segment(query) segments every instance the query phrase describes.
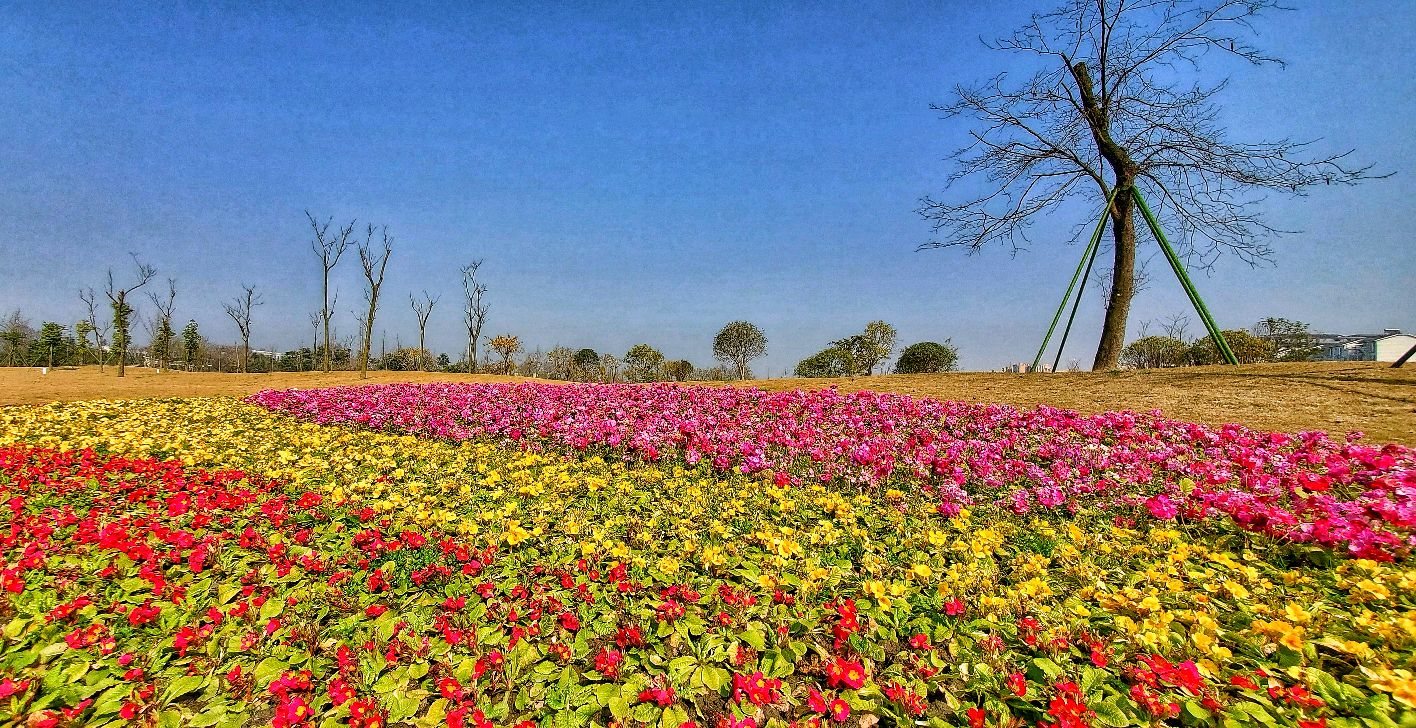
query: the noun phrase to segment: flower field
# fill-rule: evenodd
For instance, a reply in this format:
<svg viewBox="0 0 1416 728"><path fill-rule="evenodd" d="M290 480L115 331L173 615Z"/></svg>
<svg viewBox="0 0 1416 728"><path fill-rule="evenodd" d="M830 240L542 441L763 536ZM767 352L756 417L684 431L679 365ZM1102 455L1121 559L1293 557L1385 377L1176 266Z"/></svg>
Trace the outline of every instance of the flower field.
<svg viewBox="0 0 1416 728"><path fill-rule="evenodd" d="M5 502L0 571L0 718L20 725L209 725L696 726L1048 725L1391 726L1416 724L1416 454L1406 448L1192 425L1145 413L1092 415L934 402L890 395L648 387L477 384L362 387L262 393L243 401L226 398L91 402L0 409L0 496Z"/></svg>

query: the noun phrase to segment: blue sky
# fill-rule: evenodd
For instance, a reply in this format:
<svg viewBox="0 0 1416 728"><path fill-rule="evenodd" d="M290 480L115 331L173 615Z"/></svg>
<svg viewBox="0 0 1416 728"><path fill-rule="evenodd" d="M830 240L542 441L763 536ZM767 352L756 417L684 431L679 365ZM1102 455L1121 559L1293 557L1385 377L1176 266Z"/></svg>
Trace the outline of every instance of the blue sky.
<svg viewBox="0 0 1416 728"><path fill-rule="evenodd" d="M482 4L454 11L441 3L220 4L217 8L20 2L0 7L0 309L22 308L32 320L77 320L79 286L100 288L109 265L126 275L132 250L178 281L178 318L195 318L213 340L237 338L219 303L254 282L268 302L256 312L253 346L286 349L309 340L307 315L319 306L318 272L302 210L388 225L397 240L377 329L408 344L417 334L407 295L425 289L445 295L430 323L430 348L456 352L461 345L457 266L481 256L492 305L488 333L515 332L532 348L560 344L621 353L641 340L699 364L711 363L711 337L724 322L744 318L761 324L772 344L756 371L778 376L827 343L882 318L898 326L902 343L953 338L965 368L985 369L1030 359L1081 249L1067 241L1088 209L1064 209L1037 224L1028 253L915 251L930 229L914 212L919 196L940 192L967 127L928 110L957 83L978 80L1017 63L980 45L1049 3L821 3ZM1278 239L1276 265L1255 269L1229 258L1196 281L1223 327L1246 327L1267 314L1305 320L1322 330L1416 329L1416 257L1410 254L1416 194L1416 84L1414 80L1416 3L1300 2L1261 26L1260 44L1288 60L1287 68L1216 68L1235 77L1223 113L1236 139L1322 138L1321 150L1351 149L1396 176L1356 188L1322 189L1304 199L1272 198L1263 204L1274 222L1300 232ZM1157 258L1131 323L1186 311L1185 297ZM1067 357L1091 364L1103 303L1093 292L1085 303ZM356 262L339 268L338 329L352 334L361 288Z"/></svg>

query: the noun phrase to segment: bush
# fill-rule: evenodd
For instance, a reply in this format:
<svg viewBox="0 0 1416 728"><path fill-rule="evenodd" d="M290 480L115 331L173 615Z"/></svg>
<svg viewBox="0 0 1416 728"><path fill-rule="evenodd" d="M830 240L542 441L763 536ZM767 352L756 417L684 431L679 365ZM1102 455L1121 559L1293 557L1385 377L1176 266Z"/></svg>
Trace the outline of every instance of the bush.
<svg viewBox="0 0 1416 728"><path fill-rule="evenodd" d="M673 381L683 382L688 380L694 371L694 367L691 362L684 360L672 360L664 363L663 370L666 378Z"/></svg>
<svg viewBox="0 0 1416 728"><path fill-rule="evenodd" d="M1181 340L1165 336L1146 336L1131 343L1124 348L1121 355L1121 364L1126 367L1136 369L1163 368L1183 366L1187 363L1189 356L1189 347Z"/></svg>
<svg viewBox="0 0 1416 728"><path fill-rule="evenodd" d="M839 347L832 346L803 360L797 365L795 372L796 376L815 378L848 376L852 374L853 359L849 351Z"/></svg>
<svg viewBox="0 0 1416 728"><path fill-rule="evenodd" d="M1224 330L1223 335L1240 364L1275 361L1274 347L1271 343L1242 330ZM1225 362L1219 351L1210 337L1206 336L1190 346L1188 356L1191 363L1196 365L1217 364Z"/></svg>
<svg viewBox="0 0 1416 728"><path fill-rule="evenodd" d="M958 351L947 339L943 344L935 342L920 342L907 347L902 351L894 369L896 374L908 374L931 373L953 371L957 369Z"/></svg>

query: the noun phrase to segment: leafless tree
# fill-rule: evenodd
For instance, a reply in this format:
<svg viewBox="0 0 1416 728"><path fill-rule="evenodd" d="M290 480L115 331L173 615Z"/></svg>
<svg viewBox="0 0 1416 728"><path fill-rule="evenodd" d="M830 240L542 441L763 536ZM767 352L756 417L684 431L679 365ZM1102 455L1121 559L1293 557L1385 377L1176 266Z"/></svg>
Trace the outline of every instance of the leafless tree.
<svg viewBox="0 0 1416 728"><path fill-rule="evenodd" d="M464 322L468 336L468 373L475 373L477 365L478 345L481 332L485 323L489 307L484 298L488 288L476 278L483 260L477 259L461 268L464 296Z"/></svg>
<svg viewBox="0 0 1416 728"><path fill-rule="evenodd" d="M1104 325L1093 369L1112 369L1118 364L1134 289L1136 246L1134 189L1143 188L1155 199L1162 219L1187 256L1208 267L1222 251L1254 264L1271 259L1266 239L1279 231L1265 222L1256 207L1265 191L1301 195L1315 185L1350 184L1373 177L1371 167L1349 165L1349 152L1311 154L1313 142L1284 139L1247 143L1232 141L1220 123L1216 99L1227 83L1177 80L1179 74L1199 70L1200 62L1217 56L1256 66L1282 63L1250 44L1256 19L1279 7L1277 0L1067 0L1058 10L1036 15L1018 31L989 45L993 49L1036 57L1040 70L1018 83L1002 74L980 85L956 87L956 100L935 110L977 122L970 143L953 154L957 167L947 186L985 187L984 194L955 200L922 199L919 213L932 222L935 238L920 248L960 246L973 253L997 242L1017 252L1027 241L1026 229L1037 215L1080 197L1098 206L1110 198L1111 282Z"/></svg>
<svg viewBox="0 0 1416 728"><path fill-rule="evenodd" d="M346 250L354 230L355 221L331 231L332 217L321 224L307 209L305 212L314 234L312 248L316 256L320 258L322 269L322 306L320 313L323 326L323 338L324 344L323 367L327 374L331 369L331 329L330 325L337 299L337 292L332 298L330 288L330 277L332 271Z"/></svg>
<svg viewBox="0 0 1416 728"><path fill-rule="evenodd" d="M319 346L319 337L320 327L322 320L322 311L317 311L310 314L308 319L312 328L312 341L310 361L310 368L313 369L315 365L315 359Z"/></svg>
<svg viewBox="0 0 1416 728"><path fill-rule="evenodd" d="M168 290L165 299L152 291L146 293L156 312L151 319L151 341L149 356L157 361L159 373L170 359L171 344L177 333L172 327L176 296L175 279L167 278Z"/></svg>
<svg viewBox="0 0 1416 728"><path fill-rule="evenodd" d="M363 320L364 330L364 338L359 360L361 378L367 377L372 335L380 290L383 283L386 266L391 254L393 239L388 232L387 225L377 230L381 236L381 246L376 249L374 242L376 229L371 223L367 228L365 241L358 245L358 253L366 282L365 297L368 304L367 313Z"/></svg>
<svg viewBox="0 0 1416 728"><path fill-rule="evenodd" d="M127 351L130 340L130 329L133 310L127 301L129 295L144 286L155 276L156 270L153 266L143 263L135 254L131 254L137 269L136 282L126 288L119 288L116 283L112 269L108 269L106 294L110 301L113 312L113 340L118 352L118 377L124 377Z"/></svg>
<svg viewBox="0 0 1416 728"><path fill-rule="evenodd" d="M100 372L104 371L106 356L104 349L108 343L108 335L111 330L111 321L107 320L100 321L98 314L98 300L92 287L79 290L79 295L87 310L87 319L89 331L94 335L96 357L100 366Z"/></svg>
<svg viewBox="0 0 1416 728"><path fill-rule="evenodd" d="M1174 314L1162 321L1161 326L1165 336L1179 341L1188 343L1188 334L1189 318L1182 314Z"/></svg>
<svg viewBox="0 0 1416 728"><path fill-rule="evenodd" d="M255 286L242 284L243 293L231 302L223 305L226 313L233 321L237 327L242 340L242 345L240 361L240 373L247 373L248 369L250 349L250 338L253 308L263 304L263 298L256 293Z"/></svg>
<svg viewBox="0 0 1416 728"><path fill-rule="evenodd" d="M419 349L420 353L418 365L420 371L424 370L424 362L426 358L425 337L427 322L436 303L440 300L440 296L432 296L425 290L423 294L423 299L419 300L411 294L409 300L418 322L419 330Z"/></svg>

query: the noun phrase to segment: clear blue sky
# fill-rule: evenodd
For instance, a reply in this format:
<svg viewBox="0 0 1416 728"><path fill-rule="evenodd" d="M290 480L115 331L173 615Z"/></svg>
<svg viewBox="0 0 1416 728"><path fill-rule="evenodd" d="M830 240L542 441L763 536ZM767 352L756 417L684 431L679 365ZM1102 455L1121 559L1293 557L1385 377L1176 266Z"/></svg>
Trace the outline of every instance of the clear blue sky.
<svg viewBox="0 0 1416 728"><path fill-rule="evenodd" d="M492 304L488 333L515 332L532 348L561 344L620 353L641 340L699 364L711 363L711 337L724 322L745 317L761 325L772 342L758 373L780 374L825 343L882 318L897 325L903 343L953 337L966 368L992 368L1030 358L1080 250L1064 243L1087 209L1064 210L1038 225L1033 249L1014 258L999 249L972 258L954 251L914 252L929 228L913 211L919 196L940 191L966 127L929 111L958 82L982 79L1013 62L981 46L1050 2L818 3L481 4L457 11L441 3L221 3L221 9L178 9L175 4L19 2L0 7L0 310L20 307L33 319L77 320L79 286L100 288L109 265L127 276L131 250L179 281L178 318L196 318L210 339L235 340L236 331L219 306L245 282L257 284L268 302L256 312L253 346L286 350L308 341L307 314L318 307L318 275L302 210L389 225L397 239L378 328L409 343L417 337L407 295L424 288L445 294L430 327L431 349L460 350L457 266L482 256ZM1238 139L1323 137L1322 149L1349 148L1397 176L1353 189L1323 189L1304 200L1270 199L1271 219L1300 232L1277 241L1277 266L1253 269L1231 258L1197 282L1224 327L1245 327L1266 314L1302 319L1322 330L1416 329L1415 175L1416 2L1305 2L1262 25L1261 45L1289 60L1288 68L1234 69L1225 114ZM1159 260L1134 307L1133 325L1186 309L1184 297ZM339 271L339 330L351 333L361 286L356 263L347 259ZM1068 355L1090 365L1103 302L1091 294Z"/></svg>

